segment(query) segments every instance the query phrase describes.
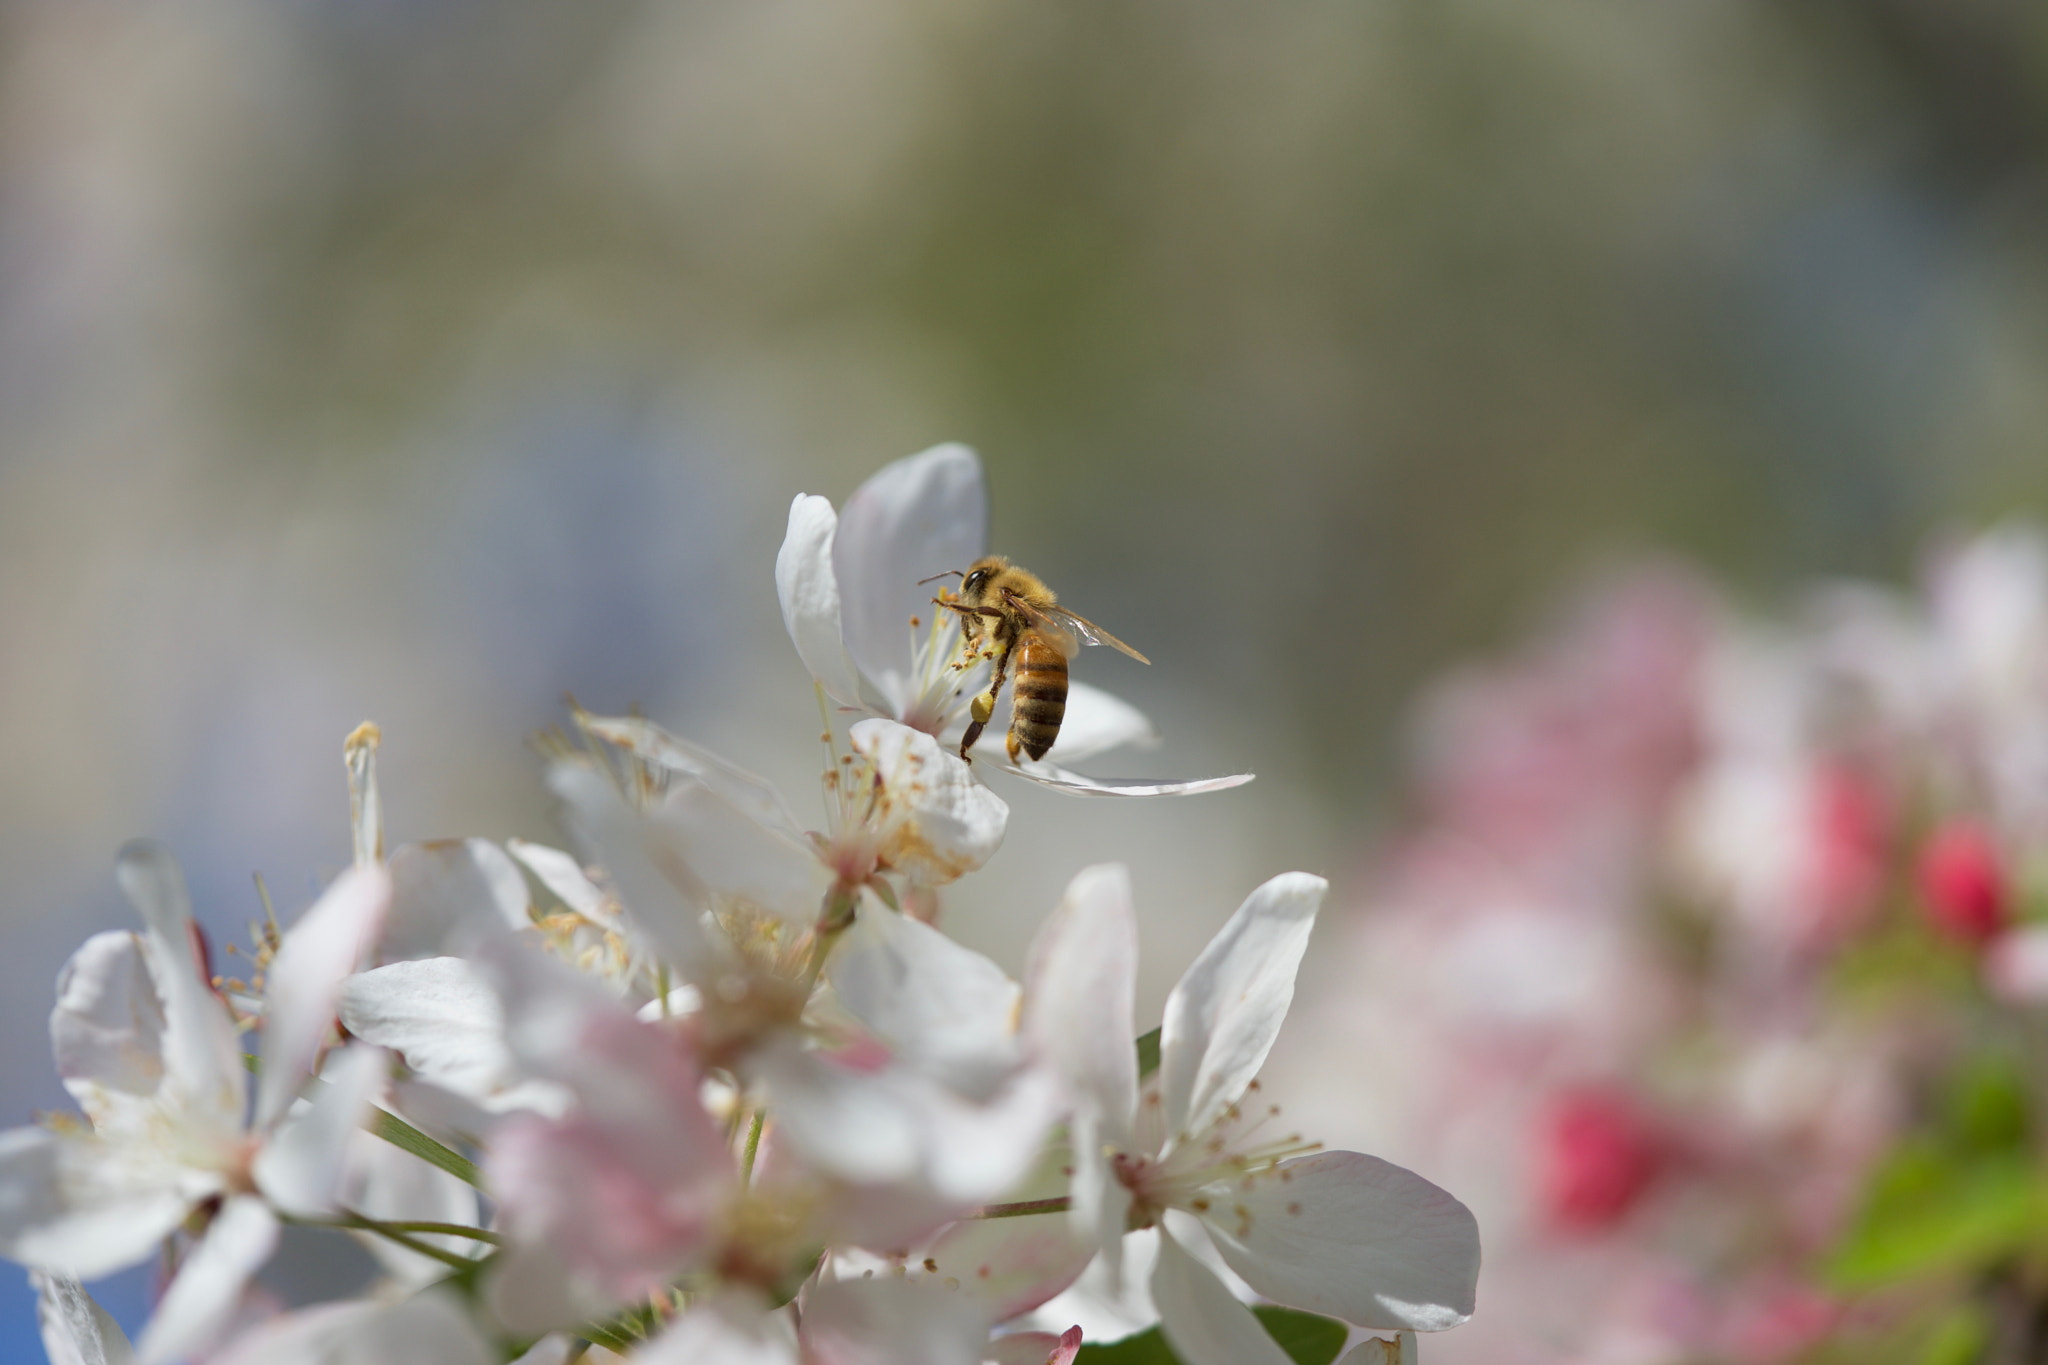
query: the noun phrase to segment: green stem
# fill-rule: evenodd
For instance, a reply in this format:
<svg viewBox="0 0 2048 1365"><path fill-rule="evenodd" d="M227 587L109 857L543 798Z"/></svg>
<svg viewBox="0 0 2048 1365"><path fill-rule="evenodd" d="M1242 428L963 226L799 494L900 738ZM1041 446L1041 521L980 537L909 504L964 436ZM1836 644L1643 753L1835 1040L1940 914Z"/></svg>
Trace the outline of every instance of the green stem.
<svg viewBox="0 0 2048 1365"><path fill-rule="evenodd" d="M364 1129L480 1190L484 1188L482 1172L475 1164L387 1110L374 1105L360 1123ZM252 1074L260 1074L260 1058L254 1054L242 1054L243 1066ZM315 1087L327 1084L320 1077L311 1079Z"/></svg>
<svg viewBox="0 0 2048 1365"><path fill-rule="evenodd" d="M815 989L835 942L853 924L857 910L859 891L857 887L849 887L836 883L826 896L819 920L813 929L813 943L804 978L806 993Z"/></svg>
<svg viewBox="0 0 2048 1365"><path fill-rule="evenodd" d="M983 1219L1007 1218L1068 1211L1072 1205L1070 1195L986 1206L970 1217Z"/></svg>
<svg viewBox="0 0 2048 1365"><path fill-rule="evenodd" d="M575 1329L577 1335L618 1355L629 1355L637 1343L631 1338L595 1324L587 1324Z"/></svg>
<svg viewBox="0 0 2048 1365"><path fill-rule="evenodd" d="M455 1236L493 1245L502 1245L504 1240L501 1234L478 1228L456 1223L425 1221L391 1221L383 1223L382 1227L408 1233Z"/></svg>
<svg viewBox="0 0 2048 1365"><path fill-rule="evenodd" d="M742 1183L744 1187L749 1186L765 1124L765 1109L757 1109L753 1114L743 1155Z"/></svg>
<svg viewBox="0 0 2048 1365"><path fill-rule="evenodd" d="M388 1224L342 1209L332 1218L311 1218L283 1215L284 1221L298 1225L364 1231L379 1235L411 1251L460 1270L471 1269L475 1263L471 1259L422 1241L400 1230L398 1225ZM475 1233L475 1229L461 1229L466 1233Z"/></svg>
<svg viewBox="0 0 2048 1365"><path fill-rule="evenodd" d="M419 1130L389 1111L375 1106L361 1125L375 1135L409 1152L434 1166L479 1189L484 1188L482 1173L474 1163Z"/></svg>

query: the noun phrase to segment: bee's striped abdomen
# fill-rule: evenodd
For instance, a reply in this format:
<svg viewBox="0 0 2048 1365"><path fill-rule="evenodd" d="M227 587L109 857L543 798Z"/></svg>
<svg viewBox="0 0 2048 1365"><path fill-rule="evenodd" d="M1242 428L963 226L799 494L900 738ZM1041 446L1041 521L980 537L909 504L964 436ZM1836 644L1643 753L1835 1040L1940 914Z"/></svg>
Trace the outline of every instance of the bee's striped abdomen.
<svg viewBox="0 0 2048 1365"><path fill-rule="evenodd" d="M1065 657L1037 632L1026 632L1017 646L1012 701L1012 723L1006 746L1013 762L1020 747L1034 760L1042 758L1055 741L1063 718L1068 690L1068 669Z"/></svg>

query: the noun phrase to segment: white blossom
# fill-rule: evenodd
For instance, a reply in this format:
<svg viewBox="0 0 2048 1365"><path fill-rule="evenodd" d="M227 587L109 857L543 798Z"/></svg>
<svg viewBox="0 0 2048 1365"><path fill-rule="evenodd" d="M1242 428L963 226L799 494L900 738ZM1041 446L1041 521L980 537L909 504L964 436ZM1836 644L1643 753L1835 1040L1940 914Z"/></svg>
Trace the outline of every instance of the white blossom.
<svg viewBox="0 0 2048 1365"><path fill-rule="evenodd" d="M17 1261L60 1274L89 1279L145 1259L196 1210L206 1213L206 1231L187 1253L137 1351L143 1365L175 1359L207 1345L228 1320L246 1282L275 1247L283 1214L328 1213L343 1172L343 1150L383 1071L382 1053L356 1046L330 1059L313 1102L293 1108L326 1043L341 982L369 946L390 899L389 878L376 866L347 871L280 942L264 989L264 1029L252 1114L234 1019L200 974L189 902L176 861L159 845L139 841L123 851L119 881L147 924L146 934L98 934L66 965L51 1026L61 1072L89 1123L0 1133L0 1248Z"/></svg>
<svg viewBox="0 0 2048 1365"><path fill-rule="evenodd" d="M1229 1269L1267 1299L1370 1327L1441 1331L1470 1316L1478 1265L1477 1225L1462 1204L1422 1178L1371 1156L1316 1150L1296 1135L1269 1131L1277 1112L1258 1102L1256 1079L1291 1002L1296 971L1327 883L1303 873L1284 874L1254 891L1185 974L1167 1000L1158 1073L1141 1090L1132 1040L1136 933L1127 873L1104 865L1079 874L1035 943L1028 985L1030 1035L1066 1081L1074 1101L1072 1221L1115 1265L1127 1227L1158 1226L1163 1230L1149 1288L1168 1340L1188 1365L1281 1365L1285 1357L1223 1283L1185 1244L1205 1233Z"/></svg>
<svg viewBox="0 0 2048 1365"><path fill-rule="evenodd" d="M828 499L797 495L775 569L785 623L800 657L826 695L844 710L884 717L957 746L972 698L987 685L986 661L962 668L958 613L933 606L931 588L918 580L962 568L985 552L986 500L979 458L965 446L949 443L892 463L867 480L836 514ZM1121 745L1155 743L1156 733L1141 712L1089 683L1072 681L1055 752L1063 763L1077 762ZM1012 763L993 729L975 749L976 758L1048 787L1083 795L1164 796L1220 790L1250 781L1250 774L1183 782L1088 778L1049 761Z"/></svg>

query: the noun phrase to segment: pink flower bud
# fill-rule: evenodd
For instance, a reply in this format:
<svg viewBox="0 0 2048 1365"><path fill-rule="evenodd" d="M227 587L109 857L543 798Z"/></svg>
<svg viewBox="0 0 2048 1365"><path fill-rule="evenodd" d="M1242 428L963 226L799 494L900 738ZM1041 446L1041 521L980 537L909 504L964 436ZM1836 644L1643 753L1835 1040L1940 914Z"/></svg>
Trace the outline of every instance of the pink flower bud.
<svg viewBox="0 0 2048 1365"><path fill-rule="evenodd" d="M1566 1093L1555 1102L1542 1128L1538 1185L1545 1212L1554 1226L1575 1231L1597 1231L1612 1225L1627 1214L1664 1166L1665 1144L1647 1114L1627 1095L1609 1089L1589 1088Z"/></svg>
<svg viewBox="0 0 2048 1365"><path fill-rule="evenodd" d="M1813 777L1810 835L1813 841L1805 891L1813 928L1819 938L1830 941L1861 920L1872 905L1882 885L1886 863L1890 813L1883 792L1868 776L1848 764L1832 763L1820 765Z"/></svg>
<svg viewBox="0 0 2048 1365"><path fill-rule="evenodd" d="M2009 894L2002 859L1988 834L1976 823L1958 819L1938 828L1922 849L1918 867L1918 883L1925 910L1937 930L1962 941L1981 944L1996 936L2007 923Z"/></svg>
<svg viewBox="0 0 2048 1365"><path fill-rule="evenodd" d="M1813 1348L1841 1323L1843 1309L1837 1301L1812 1288L1792 1283L1773 1283L1768 1281L1744 1287L1729 1311L1727 1357L1747 1365L1777 1365Z"/></svg>

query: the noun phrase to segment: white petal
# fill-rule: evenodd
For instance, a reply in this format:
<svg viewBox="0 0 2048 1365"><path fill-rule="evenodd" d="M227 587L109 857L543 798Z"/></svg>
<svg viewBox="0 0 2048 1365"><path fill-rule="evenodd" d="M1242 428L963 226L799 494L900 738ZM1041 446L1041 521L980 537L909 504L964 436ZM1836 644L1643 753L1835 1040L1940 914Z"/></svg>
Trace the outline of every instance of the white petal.
<svg viewBox="0 0 2048 1365"><path fill-rule="evenodd" d="M222 1127L240 1128L246 1085L238 1037L228 1011L202 978L195 950L197 934L182 873L169 851L156 841L136 840L123 847L117 862L117 880L150 929L147 947L151 973L164 1008L163 1054L169 1095Z"/></svg>
<svg viewBox="0 0 2048 1365"><path fill-rule="evenodd" d="M523 1337L560 1330L583 1321L597 1321L619 1310L618 1300L592 1286L570 1266L557 1248L543 1241L525 1242L514 1241L497 1250L484 1274L482 1300L487 1313L502 1329ZM644 1365L643 1357L635 1354L634 1365Z"/></svg>
<svg viewBox="0 0 2048 1365"><path fill-rule="evenodd" d="M984 1360L992 1365L1072 1365L1082 1344L1082 1330L1077 1325L1060 1336L1042 1331L1015 1332L993 1338L984 1349Z"/></svg>
<svg viewBox="0 0 2048 1365"><path fill-rule="evenodd" d="M517 1075L546 1077L578 1087L591 1080L603 1085L603 1074L585 1050L584 1031L595 1023L607 1025L631 1019L631 1014L608 994L600 983L524 941L505 938L479 946L476 963L498 997L503 1039Z"/></svg>
<svg viewBox="0 0 2048 1365"><path fill-rule="evenodd" d="M1270 1337L1248 1308L1233 1297L1216 1276L1187 1253L1171 1236L1161 1235L1151 1286L1153 1297L1160 1313L1162 1332L1184 1365L1291 1365L1289 1358Z"/></svg>
<svg viewBox="0 0 2048 1365"><path fill-rule="evenodd" d="M912 618L930 619L934 586L917 581L950 570L962 570L981 554L986 535L986 499L978 456L964 446L948 444L891 463L865 482L846 502L840 513L831 559L841 596L842 631L846 647L859 667L899 709L909 699L913 649Z"/></svg>
<svg viewBox="0 0 2048 1365"><path fill-rule="evenodd" d="M785 1039L778 1039L757 1050L747 1065L748 1076L768 1088L781 1135L817 1167L857 1185L907 1180L917 1174L924 1145L918 1127L922 1114L876 1072L858 1073Z"/></svg>
<svg viewBox="0 0 2048 1365"><path fill-rule="evenodd" d="M954 1198L965 1204L981 1204L1004 1195L1029 1171L1046 1133L1061 1112L1062 1098L1057 1080L1046 1071L1027 1068L985 1104L958 1102L950 1092L934 1086L936 1102L926 1135L930 1146L922 1179L942 1196Z"/></svg>
<svg viewBox="0 0 2048 1365"><path fill-rule="evenodd" d="M1338 1365L1418 1365L1419 1355L1415 1333L1403 1330L1392 1339L1376 1337L1364 1339L1341 1359Z"/></svg>
<svg viewBox="0 0 2048 1365"><path fill-rule="evenodd" d="M165 1074L161 1049L164 1014L148 969L141 938L130 931L109 931L94 935L68 961L58 979L58 1000L51 1016L50 1029L58 1074L89 1115L108 1090L143 1098L153 1093Z"/></svg>
<svg viewBox="0 0 2048 1365"><path fill-rule="evenodd" d="M678 1019L698 1012L703 1006L703 993L695 986L684 984L673 987L666 996L647 1001L635 1011L635 1017L644 1022L658 1022L665 1019Z"/></svg>
<svg viewBox="0 0 2048 1365"><path fill-rule="evenodd" d="M986 1098L1017 1064L1019 1053L1016 1030L1021 991L994 963L924 924L873 905L864 909L835 951L828 971L840 1003L903 1062L971 1098Z"/></svg>
<svg viewBox="0 0 2048 1365"><path fill-rule="evenodd" d="M490 1365L500 1357L469 1319L453 1293L431 1290L395 1304L352 1302L325 1304L276 1317L243 1334L212 1359L209 1365Z"/></svg>
<svg viewBox="0 0 2048 1365"><path fill-rule="evenodd" d="M1262 1295L1281 1303L1377 1329L1444 1330L1466 1320L1472 1313L1481 1253L1476 1222L1465 1205L1420 1176L1374 1157L1350 1152L1328 1152L1285 1162L1275 1172L1229 1190L1230 1212L1219 1208L1204 1221L1224 1261Z"/></svg>
<svg viewBox="0 0 2048 1365"><path fill-rule="evenodd" d="M842 610L840 589L834 569L834 546L837 518L827 498L800 494L792 501L785 538L777 554L775 577L785 625L802 662L831 698L843 706L860 706L860 689L842 637Z"/></svg>
<svg viewBox="0 0 2048 1365"><path fill-rule="evenodd" d="M815 1286L805 1297L801 1333L807 1359L818 1365L973 1365L981 1360L990 1325L983 1304L931 1282L891 1278L829 1280Z"/></svg>
<svg viewBox="0 0 2048 1365"><path fill-rule="evenodd" d="M632 923L642 929L680 975L700 985L724 967L717 941L705 932L703 916L725 903L742 902L754 909L807 923L818 912L831 879L807 838L764 826L699 782L685 782L661 794L644 812L631 810L601 775L582 765L564 762L550 773L550 783L568 804L576 831L594 846Z"/></svg>
<svg viewBox="0 0 2048 1365"><path fill-rule="evenodd" d="M585 717L581 723L592 733L648 762L695 781L762 826L800 844L807 841L804 833L773 784L708 750L668 732L640 717Z"/></svg>
<svg viewBox="0 0 2048 1365"><path fill-rule="evenodd" d="M1069 683L1066 708L1052 752L1062 764L1076 762L1127 744L1150 748L1158 743L1158 734L1147 717L1130 704L1101 689L1075 679Z"/></svg>
<svg viewBox="0 0 2048 1365"><path fill-rule="evenodd" d="M1156 779L1098 779L1086 777L1045 761L1016 763L1002 761L994 764L998 769L1042 786L1076 795L1112 797L1158 797L1191 795L1224 790L1243 785L1253 780L1255 775L1248 773L1212 778L1183 781Z"/></svg>
<svg viewBox="0 0 2048 1365"><path fill-rule="evenodd" d="M287 1118L256 1156L251 1170L256 1184L278 1209L291 1214L315 1216L333 1212L335 1195L344 1176L344 1155L387 1071L387 1054L375 1047L352 1045L332 1058L308 1106Z"/></svg>
<svg viewBox="0 0 2048 1365"><path fill-rule="evenodd" d="M1151 1297L1150 1281L1162 1235L1157 1224L1128 1233L1119 1249L1120 1266L1114 1286L1105 1259L1098 1257L1069 1289L1042 1306L1029 1320L1043 1325L1078 1324L1090 1340L1113 1341L1156 1326L1160 1317Z"/></svg>
<svg viewBox="0 0 2048 1365"><path fill-rule="evenodd" d="M1008 805L975 778L968 764L929 735L891 720L870 718L854 724L849 735L850 746L869 761L882 784L882 804L875 818L884 862L924 886L942 885L983 866L1000 846L1007 822Z"/></svg>
<svg viewBox="0 0 2048 1365"><path fill-rule="evenodd" d="M1025 1028L1034 1047L1066 1085L1075 1102L1096 1112L1102 1137L1121 1148L1130 1145L1137 1095L1133 999L1136 973L1137 931L1128 870L1117 863L1084 868L1073 880L1034 940L1027 971Z"/></svg>
<svg viewBox="0 0 2048 1365"><path fill-rule="evenodd" d="M1169 1134L1186 1138L1203 1132L1242 1095L1270 1051L1292 1000L1297 969L1328 882L1298 871L1277 876L1255 889L1200 955L1169 996L1164 1013L1160 1073L1164 1116Z"/></svg>
<svg viewBox="0 0 2048 1365"><path fill-rule="evenodd" d="M812 1205L806 1225L816 1242L850 1251L863 1250L884 1257L923 1244L972 1211L971 1203L939 1196L922 1180L911 1178L890 1183L852 1184L837 1181L828 1186L824 1199ZM773 1179L789 1174L801 1189L806 1165L792 1146L774 1150L771 1133L769 1169Z"/></svg>
<svg viewBox="0 0 2048 1365"><path fill-rule="evenodd" d="M504 1018L498 995L488 979L467 960L449 956L390 964L352 977L343 986L339 1017L351 1033L369 1043L398 1052L421 1078L480 1102L516 1078L516 1068L504 1038Z"/></svg>
<svg viewBox="0 0 2048 1365"><path fill-rule="evenodd" d="M90 1280L147 1259L186 1216L191 1203L177 1188L182 1171L165 1161L150 1168L132 1169L108 1145L90 1137L62 1137L40 1128L25 1127L0 1132L0 1254L22 1263Z"/></svg>
<svg viewBox="0 0 2048 1365"><path fill-rule="evenodd" d="M1119 1296L1125 1293L1124 1260L1129 1213L1133 1200L1131 1189L1113 1176L1100 1127L1100 1116L1090 1107L1077 1110L1070 1118L1073 1173L1070 1191L1070 1226L1077 1238L1085 1239L1099 1250L1101 1272L1110 1293Z"/></svg>
<svg viewBox="0 0 2048 1365"><path fill-rule="evenodd" d="M624 1293L620 1285L685 1269L705 1248L711 1220L726 1197L733 1173L726 1133L703 1107L704 1076L687 1044L668 1028L642 1023L587 978L518 942L501 942L482 949L505 1003L511 1049L531 1070L569 1086L579 1104L561 1123L527 1117L495 1133L487 1168L506 1228L545 1237L596 1284ZM612 1209L615 1217L591 1217L592 1208Z"/></svg>
<svg viewBox="0 0 2048 1365"><path fill-rule="evenodd" d="M705 896L704 909L714 908L719 900L736 900L778 916L805 922L818 914L830 879L812 844L801 835L770 828L699 783L687 783L673 788L646 812L642 833L649 852L670 876L671 883Z"/></svg>
<svg viewBox="0 0 2048 1365"><path fill-rule="evenodd" d="M1000 1218L962 1220L928 1249L938 1277L958 1281L959 1292L985 1302L990 1321L1005 1322L1041 1305L1070 1286L1096 1253L1095 1242L1077 1239L1067 1218L1057 1213Z"/></svg>
<svg viewBox="0 0 2048 1365"><path fill-rule="evenodd" d="M734 1296L694 1305L649 1344L633 1353L633 1365L798 1365L799 1351L788 1330L786 1317Z"/></svg>
<svg viewBox="0 0 2048 1365"><path fill-rule="evenodd" d="M113 1318L92 1299L78 1280L31 1270L30 1279L38 1294L38 1315L42 1338L50 1365L132 1365L134 1354L130 1343Z"/></svg>
<svg viewBox="0 0 2048 1365"><path fill-rule="evenodd" d="M677 864L603 774L584 764L558 763L549 772L548 785L565 804L565 817L583 847L600 862L629 920L671 967L687 980L701 983L715 976L723 961L716 942L703 925L711 891L689 867Z"/></svg>
<svg viewBox="0 0 2048 1365"><path fill-rule="evenodd" d="M351 1137L349 1159L351 1188L345 1201L348 1208L372 1219L391 1221L428 1221L482 1226L478 1192L470 1185L389 1142L363 1131ZM447 1275L446 1264L372 1233L356 1233L356 1241L395 1278L407 1285L423 1286ZM474 1240L449 1235L415 1234L423 1241L460 1255L475 1255L485 1248Z"/></svg>
<svg viewBox="0 0 2048 1365"><path fill-rule="evenodd" d="M1983 960L1982 969L1987 986L1995 997L2008 1004L2027 1005L2048 1002L2048 925L2023 925L2001 935L1988 945Z"/></svg>
<svg viewBox="0 0 2048 1365"><path fill-rule="evenodd" d="M189 1252L138 1343L139 1365L162 1365L206 1350L228 1326L248 1281L276 1247L281 1224L261 1199L243 1195L227 1202L203 1237Z"/></svg>
<svg viewBox="0 0 2048 1365"><path fill-rule="evenodd" d="M574 857L558 849L516 838L506 840L506 849L516 859L571 911L608 928L616 928L616 918L601 889L592 881Z"/></svg>
<svg viewBox="0 0 2048 1365"><path fill-rule="evenodd" d="M537 1341L525 1352L513 1360L509 1365L569 1365L571 1353L578 1350L582 1343L570 1333L551 1333ZM585 1354L580 1358L588 1360L589 1356Z"/></svg>
<svg viewBox="0 0 2048 1365"><path fill-rule="evenodd" d="M784 1039L758 1049L746 1064L747 1077L765 1086L782 1135L814 1167L854 1184L916 1183L962 1209L997 1198L1026 1172L1055 1113L1055 1091L1050 1078L1032 1070L1022 1074L984 1106L966 1101L934 1082L898 1066L859 1071Z"/></svg>
<svg viewBox="0 0 2048 1365"><path fill-rule="evenodd" d="M266 975L261 1061L254 1126L263 1130L275 1122L303 1086L332 1031L342 986L374 945L392 901L392 876L381 864L358 864L345 871L284 936Z"/></svg>
<svg viewBox="0 0 2048 1365"><path fill-rule="evenodd" d="M457 951L480 937L530 924L528 886L508 854L488 840L473 838L403 846L392 855L389 866L392 883L392 901L379 947L381 960L392 961L431 956Z"/></svg>

